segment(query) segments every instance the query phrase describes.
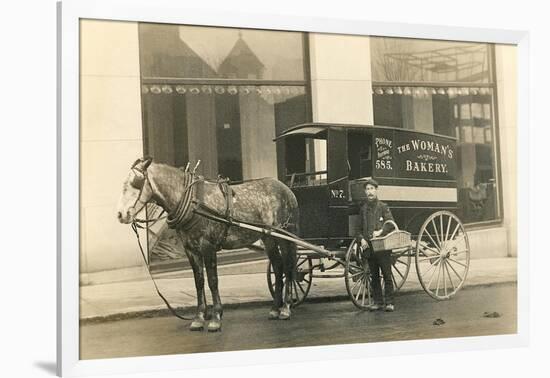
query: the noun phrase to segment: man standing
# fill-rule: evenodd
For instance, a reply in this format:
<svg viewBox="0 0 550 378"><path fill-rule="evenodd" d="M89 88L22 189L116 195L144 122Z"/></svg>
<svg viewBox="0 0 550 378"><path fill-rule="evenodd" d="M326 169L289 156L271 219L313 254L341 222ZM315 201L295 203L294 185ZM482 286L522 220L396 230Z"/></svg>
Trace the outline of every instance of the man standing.
<svg viewBox="0 0 550 378"><path fill-rule="evenodd" d="M363 251L367 250L369 246L365 238L369 239L386 235L393 227L389 224L383 225L388 220L394 220L391 212L386 204L378 199L377 195L378 183L372 179L368 179L365 184L365 191L367 199L360 207L361 228L362 234L358 235L357 239L360 244ZM374 300L374 304L369 305L368 310L373 311L383 309L386 311L394 311L393 296L393 287L391 255L391 250L385 250L383 251L368 251L367 258L369 266L373 291ZM382 298L382 291L380 281L380 269L384 279L384 294L385 298Z"/></svg>

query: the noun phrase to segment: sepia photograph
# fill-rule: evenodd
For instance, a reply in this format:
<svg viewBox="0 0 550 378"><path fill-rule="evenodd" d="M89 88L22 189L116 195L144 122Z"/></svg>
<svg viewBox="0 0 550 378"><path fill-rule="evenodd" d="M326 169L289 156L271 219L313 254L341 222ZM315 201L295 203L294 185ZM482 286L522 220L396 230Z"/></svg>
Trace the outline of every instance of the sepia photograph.
<svg viewBox="0 0 550 378"><path fill-rule="evenodd" d="M517 143L517 101L518 55L516 45L469 41L366 35L82 18L79 22L79 342L78 359L88 360L456 338L517 334L518 330Z"/></svg>

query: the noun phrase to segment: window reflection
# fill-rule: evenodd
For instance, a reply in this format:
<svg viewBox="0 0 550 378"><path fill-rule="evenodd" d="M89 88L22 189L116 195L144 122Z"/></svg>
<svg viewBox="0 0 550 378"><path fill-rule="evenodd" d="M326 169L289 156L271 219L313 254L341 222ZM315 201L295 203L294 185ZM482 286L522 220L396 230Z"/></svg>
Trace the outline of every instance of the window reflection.
<svg viewBox="0 0 550 378"><path fill-rule="evenodd" d="M401 38L371 37L372 63L373 81L441 82L465 82L486 83L490 82L490 76L488 54L488 48L486 44L424 40L405 39Z"/></svg>
<svg viewBox="0 0 550 378"><path fill-rule="evenodd" d="M146 77L199 78L213 78L263 80L304 80L302 34L295 32L271 31L225 28L152 24L140 24L140 49L142 75Z"/></svg>

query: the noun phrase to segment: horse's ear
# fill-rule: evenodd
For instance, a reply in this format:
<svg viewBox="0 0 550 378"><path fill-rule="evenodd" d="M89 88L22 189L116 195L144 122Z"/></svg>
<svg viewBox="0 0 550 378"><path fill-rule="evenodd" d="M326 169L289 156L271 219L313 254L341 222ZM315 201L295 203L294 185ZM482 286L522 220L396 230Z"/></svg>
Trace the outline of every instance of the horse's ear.
<svg viewBox="0 0 550 378"><path fill-rule="evenodd" d="M145 169L145 170L149 167L153 160L151 157L147 157L143 159L143 169Z"/></svg>

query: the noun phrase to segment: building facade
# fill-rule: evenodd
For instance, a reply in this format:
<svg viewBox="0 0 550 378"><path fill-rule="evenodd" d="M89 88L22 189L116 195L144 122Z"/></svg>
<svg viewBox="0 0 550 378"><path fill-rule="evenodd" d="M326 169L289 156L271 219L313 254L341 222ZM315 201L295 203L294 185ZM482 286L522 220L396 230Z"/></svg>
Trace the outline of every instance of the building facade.
<svg viewBox="0 0 550 378"><path fill-rule="evenodd" d="M272 140L288 127L308 121L392 126L456 137L457 143L459 213L468 229L473 258L516 256L516 50L514 46L360 36L104 21L82 20L81 29L81 273L141 265L131 230L117 221L114 214L122 183L132 162L143 155L152 156L157 161L179 166L201 159L201 173L209 178L221 174L234 180L283 175L281 161L284 149ZM316 140L308 149L310 163L317 171L326 168L326 158ZM155 256L173 258L174 249L160 247Z"/></svg>

